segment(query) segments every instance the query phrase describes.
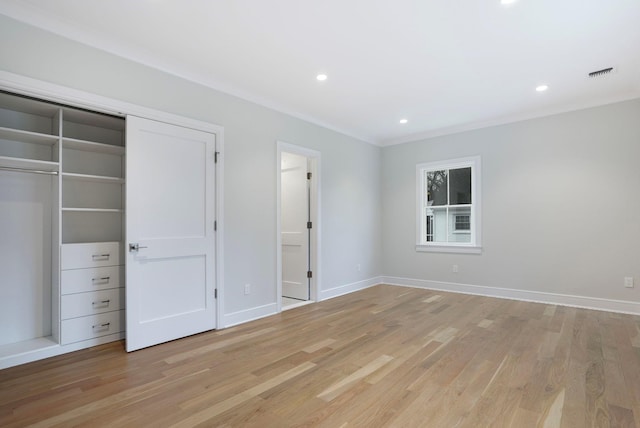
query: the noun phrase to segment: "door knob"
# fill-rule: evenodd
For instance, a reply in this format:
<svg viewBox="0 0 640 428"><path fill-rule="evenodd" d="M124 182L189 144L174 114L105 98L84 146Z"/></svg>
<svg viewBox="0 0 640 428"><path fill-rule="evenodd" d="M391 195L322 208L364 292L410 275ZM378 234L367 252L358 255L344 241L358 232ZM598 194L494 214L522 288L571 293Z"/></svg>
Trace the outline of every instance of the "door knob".
<svg viewBox="0 0 640 428"><path fill-rule="evenodd" d="M130 252L137 251L140 249L149 248L145 246L141 246L137 243L130 243L129 246L129 250Z"/></svg>

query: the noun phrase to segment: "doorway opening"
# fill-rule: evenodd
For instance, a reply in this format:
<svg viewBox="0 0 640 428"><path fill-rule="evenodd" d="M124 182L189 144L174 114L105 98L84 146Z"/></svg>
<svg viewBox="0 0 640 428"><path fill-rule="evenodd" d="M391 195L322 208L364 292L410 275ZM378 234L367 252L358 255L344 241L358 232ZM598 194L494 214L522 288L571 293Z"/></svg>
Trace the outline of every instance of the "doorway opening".
<svg viewBox="0 0 640 428"><path fill-rule="evenodd" d="M278 164L277 185L277 202L278 207L277 220L277 277L278 311L290 309L310 303L317 300L319 279L319 200L319 168L320 156L319 152L278 141L277 160Z"/></svg>

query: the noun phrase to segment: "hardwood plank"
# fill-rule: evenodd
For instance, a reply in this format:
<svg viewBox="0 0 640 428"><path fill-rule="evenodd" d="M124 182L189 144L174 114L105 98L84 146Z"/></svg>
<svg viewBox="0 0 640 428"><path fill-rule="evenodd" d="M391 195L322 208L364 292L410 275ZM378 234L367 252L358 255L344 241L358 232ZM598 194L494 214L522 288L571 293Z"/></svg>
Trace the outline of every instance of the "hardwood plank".
<svg viewBox="0 0 640 428"><path fill-rule="evenodd" d="M611 415L610 426L614 427L625 428L630 428L637 427L636 421L633 413L630 409L622 408L614 405L610 405L609 408Z"/></svg>
<svg viewBox="0 0 640 428"><path fill-rule="evenodd" d="M301 374L317 366L311 362L306 362L282 374L246 390L212 406L206 408L199 412L194 414L172 426L194 426L209 420L220 414L256 397L263 392L268 390Z"/></svg>
<svg viewBox="0 0 640 428"><path fill-rule="evenodd" d="M394 358L387 355L382 355L355 372L325 390L318 395L318 397L326 401L330 401L332 400L343 392L352 384L360 380L373 373L393 359Z"/></svg>
<svg viewBox="0 0 640 428"><path fill-rule="evenodd" d="M309 353L309 354L314 353L319 350L326 347L330 347L336 340L331 338L328 338L313 344L303 349L304 352Z"/></svg>
<svg viewBox="0 0 640 428"><path fill-rule="evenodd" d="M260 337L275 330L275 328L267 328L265 329L254 332L233 337L194 349L174 355L165 359L165 363L171 364L182 361L186 359L197 357L210 352L216 350L232 345L247 341L257 337Z"/></svg>
<svg viewBox="0 0 640 428"><path fill-rule="evenodd" d="M557 395L552 405L549 409L543 420L543 428L559 428L561 425L562 415L562 411L564 404L565 389L562 389Z"/></svg>

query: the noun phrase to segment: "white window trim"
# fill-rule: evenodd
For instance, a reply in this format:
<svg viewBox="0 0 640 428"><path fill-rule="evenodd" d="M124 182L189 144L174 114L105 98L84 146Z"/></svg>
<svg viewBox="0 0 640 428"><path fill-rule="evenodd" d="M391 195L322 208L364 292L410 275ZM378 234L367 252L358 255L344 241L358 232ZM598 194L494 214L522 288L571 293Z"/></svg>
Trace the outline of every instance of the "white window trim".
<svg viewBox="0 0 640 428"><path fill-rule="evenodd" d="M480 156L474 156L443 161L416 164L416 251L423 252L457 253L478 254L482 253L482 231L481 204L482 200L481 189L481 161ZM424 223L422 219L424 203L424 170L451 169L464 168L467 167L472 167L472 197L473 202L471 208L472 221L471 228L471 243L461 243L423 242L422 238L427 231L423 231Z"/></svg>

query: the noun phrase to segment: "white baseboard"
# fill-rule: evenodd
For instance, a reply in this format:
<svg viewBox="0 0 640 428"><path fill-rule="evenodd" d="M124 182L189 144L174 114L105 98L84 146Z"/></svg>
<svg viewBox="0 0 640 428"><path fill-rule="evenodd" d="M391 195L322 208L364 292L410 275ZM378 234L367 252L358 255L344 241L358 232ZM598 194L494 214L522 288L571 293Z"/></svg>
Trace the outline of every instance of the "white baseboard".
<svg viewBox="0 0 640 428"><path fill-rule="evenodd" d="M271 303L266 305L260 306L223 315L223 325L218 328L225 328L273 315L277 313L277 303Z"/></svg>
<svg viewBox="0 0 640 428"><path fill-rule="evenodd" d="M319 295L319 300L321 301L336 297L356 291L362 290L382 283L382 277L375 277L368 279L359 281L325 290L320 290Z"/></svg>
<svg viewBox="0 0 640 428"><path fill-rule="evenodd" d="M551 293L464 284L387 276L379 276L325 290L319 290L319 301L325 300L362 290L381 284L395 285L450 292L541 303L629 314L640 315L640 302L625 301ZM224 325L219 328L229 327L273 315L277 313L277 303L269 304L223 315Z"/></svg>
<svg viewBox="0 0 640 428"><path fill-rule="evenodd" d="M218 328L226 328L262 318L272 315L277 314L277 303L273 303L261 306L223 315L223 324ZM319 295L319 301L326 300L335 297L371 287L381 283L381 277L375 277L369 279L347 284L327 290L320 290Z"/></svg>
<svg viewBox="0 0 640 428"><path fill-rule="evenodd" d="M614 300L590 297L521 290L463 284L386 276L381 276L381 282L385 284L396 285L435 290L484 296L558 305L605 311L636 315L640 315L640 302Z"/></svg>

